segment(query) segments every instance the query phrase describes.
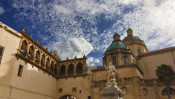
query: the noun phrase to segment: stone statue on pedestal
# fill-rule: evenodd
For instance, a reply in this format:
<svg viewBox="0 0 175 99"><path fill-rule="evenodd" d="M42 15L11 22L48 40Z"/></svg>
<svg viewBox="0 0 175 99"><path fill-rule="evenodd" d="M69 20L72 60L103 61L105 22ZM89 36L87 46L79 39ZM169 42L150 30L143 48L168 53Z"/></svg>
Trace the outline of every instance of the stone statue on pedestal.
<svg viewBox="0 0 175 99"><path fill-rule="evenodd" d="M105 67L107 71L107 81L106 85L100 92L100 93L102 97L102 99L123 99L121 98L125 95L125 91L124 93L120 88L119 90L116 80L116 69L114 65L113 66L111 62L109 66Z"/></svg>
<svg viewBox="0 0 175 99"><path fill-rule="evenodd" d="M113 86L117 87L116 78L116 72L115 65L114 67L111 63L111 65L106 67L107 73L107 80L106 87L110 87Z"/></svg>

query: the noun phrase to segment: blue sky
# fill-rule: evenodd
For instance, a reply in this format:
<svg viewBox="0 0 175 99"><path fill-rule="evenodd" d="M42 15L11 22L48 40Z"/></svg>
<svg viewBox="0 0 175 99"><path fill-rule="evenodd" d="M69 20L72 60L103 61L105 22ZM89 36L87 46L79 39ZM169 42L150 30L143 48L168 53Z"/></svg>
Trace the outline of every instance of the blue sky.
<svg viewBox="0 0 175 99"><path fill-rule="evenodd" d="M115 32L118 32L121 36L122 40L126 35L126 31L129 27L133 29L135 35L140 37L145 43L150 51L168 47L175 45L175 34L174 30L175 26L175 0L0 0L0 21L18 31L24 26L27 34L31 34L36 41L38 39L40 44L43 44L51 50L56 50L61 58L61 59L65 59L68 55L69 58L74 58L75 55L80 58L85 54L88 57L87 62L89 66L102 65L102 60L103 54L112 41L112 37Z"/></svg>

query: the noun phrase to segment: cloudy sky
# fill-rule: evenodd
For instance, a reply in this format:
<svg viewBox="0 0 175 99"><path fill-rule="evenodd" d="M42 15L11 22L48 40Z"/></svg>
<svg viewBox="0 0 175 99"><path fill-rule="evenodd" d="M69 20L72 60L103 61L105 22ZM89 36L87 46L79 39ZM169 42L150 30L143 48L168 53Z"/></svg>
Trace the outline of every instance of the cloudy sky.
<svg viewBox="0 0 175 99"><path fill-rule="evenodd" d="M23 27L25 27L27 34L32 34L34 39L38 39L40 44L43 44L51 50L56 50L61 58L64 60L67 56L70 58L74 58L75 55L80 58L85 54L88 57L87 62L89 66L101 65L102 63L101 57L102 59L103 54L112 41L112 37L115 32L118 32L121 36L122 40L126 35L126 31L129 27L133 29L135 35L140 37L146 44L149 50L150 51L168 47L175 46L175 30L174 32L175 24L175 0L0 0L0 21L18 31Z"/></svg>

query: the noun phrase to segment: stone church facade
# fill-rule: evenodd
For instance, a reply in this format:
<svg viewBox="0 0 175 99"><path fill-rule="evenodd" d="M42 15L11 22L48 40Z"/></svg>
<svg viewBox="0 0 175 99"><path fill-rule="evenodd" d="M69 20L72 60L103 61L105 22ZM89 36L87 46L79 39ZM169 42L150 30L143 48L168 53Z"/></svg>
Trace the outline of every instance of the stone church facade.
<svg viewBox="0 0 175 99"><path fill-rule="evenodd" d="M32 35L27 35L24 29L18 32L4 24L0 23L0 86L0 99L101 99L99 92L105 86L107 73L105 67L112 63L116 67L117 75L117 81L118 85L126 94L123 99L167 99L166 93L165 86L158 81L156 76L155 71L158 65L165 64L171 65L175 70L175 47L166 48L149 52L143 40L136 36L134 36L132 29L127 29L127 36L122 40L120 39L120 35L117 33L114 34L112 42L107 49L102 59L103 61L103 66L88 67L86 61L86 55L81 58L77 58L76 56L72 59L61 60L55 51L48 51L48 48L44 48L44 46L39 44L37 40L36 41L32 39ZM170 86L170 91L173 99L175 98L175 81Z"/></svg>

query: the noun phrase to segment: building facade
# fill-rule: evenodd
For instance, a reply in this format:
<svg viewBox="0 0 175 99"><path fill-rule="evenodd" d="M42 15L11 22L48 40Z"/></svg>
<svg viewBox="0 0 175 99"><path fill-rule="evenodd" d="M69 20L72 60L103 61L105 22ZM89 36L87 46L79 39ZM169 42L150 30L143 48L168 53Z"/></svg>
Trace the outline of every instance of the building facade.
<svg viewBox="0 0 175 99"><path fill-rule="evenodd" d="M175 47L172 47L149 52L143 40L138 37L133 35L133 31L129 28L127 31L127 36L122 40L120 39L120 35L117 33L114 34L112 42L107 49L102 59L103 61L103 66L88 67L86 61L86 55L81 58L77 58L76 56L72 59L61 60L58 55L56 51L48 51L48 48L44 48L44 46L39 44L37 40L36 41L32 39L32 35L26 35L24 28L19 32L18 32L4 24L0 23L0 86L0 99L66 99L101 99L99 92L105 86L107 73L105 67L109 65L110 61L116 67L117 75L117 81L118 85L126 94L123 99L167 99L167 93L165 89L165 86L158 81L156 76L155 71L158 66L162 64L167 64L173 66L173 69L175 69ZM172 82L170 86L170 92L173 99L175 98L175 82Z"/></svg>

